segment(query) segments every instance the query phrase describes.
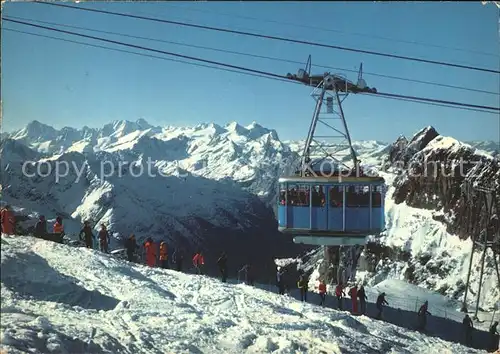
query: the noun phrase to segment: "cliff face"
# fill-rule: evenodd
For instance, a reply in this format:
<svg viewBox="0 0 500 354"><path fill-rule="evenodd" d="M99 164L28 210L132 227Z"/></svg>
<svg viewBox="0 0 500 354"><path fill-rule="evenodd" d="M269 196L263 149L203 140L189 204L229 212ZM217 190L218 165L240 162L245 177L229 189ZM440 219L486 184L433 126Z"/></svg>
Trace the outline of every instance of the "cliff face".
<svg viewBox="0 0 500 354"><path fill-rule="evenodd" d="M400 136L396 141L391 147L389 151L389 161L391 165L398 164L403 169L409 162L413 156L415 154L420 151L428 145L433 139L439 135L433 127L430 126L425 128L420 131L409 141L404 136Z"/></svg>
<svg viewBox="0 0 500 354"><path fill-rule="evenodd" d="M396 204L405 202L410 206L423 209L442 210L444 214L439 220L446 224L448 232L459 235L462 240L472 236L477 236L484 225L490 224L491 229L488 237L493 241L493 236L498 228L498 217L494 215L491 221L482 199L477 195L472 198L471 191L467 186L466 180L475 186L491 189L492 193L493 213L500 208L500 162L496 159L452 138L439 135L433 127L427 127L418 133L407 143L405 138L399 138L391 147L388 160L386 166L396 167L398 174L394 181L394 200Z"/></svg>

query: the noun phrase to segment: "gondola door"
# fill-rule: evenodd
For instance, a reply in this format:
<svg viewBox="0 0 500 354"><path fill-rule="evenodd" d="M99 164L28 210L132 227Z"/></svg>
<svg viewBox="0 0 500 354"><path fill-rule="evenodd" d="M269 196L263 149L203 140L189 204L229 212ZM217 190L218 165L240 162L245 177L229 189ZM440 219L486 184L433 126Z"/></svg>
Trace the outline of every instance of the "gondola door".
<svg viewBox="0 0 500 354"><path fill-rule="evenodd" d="M327 203L326 186L322 185L312 185L311 188L311 230L323 231L327 230L327 218L328 214L327 209Z"/></svg>
<svg viewBox="0 0 500 354"><path fill-rule="evenodd" d="M329 185L327 193L327 230L333 232L339 232L344 230L344 185Z"/></svg>

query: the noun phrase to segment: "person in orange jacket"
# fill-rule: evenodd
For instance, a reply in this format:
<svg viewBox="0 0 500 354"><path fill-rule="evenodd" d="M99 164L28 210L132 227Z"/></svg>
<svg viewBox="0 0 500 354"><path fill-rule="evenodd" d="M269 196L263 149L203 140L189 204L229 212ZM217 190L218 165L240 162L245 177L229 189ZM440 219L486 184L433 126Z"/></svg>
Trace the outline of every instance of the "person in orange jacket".
<svg viewBox="0 0 500 354"><path fill-rule="evenodd" d="M321 301L319 305L322 306L324 305L326 297L326 291L327 293L326 286L326 285L322 279L319 280L318 291L319 295L321 299Z"/></svg>
<svg viewBox="0 0 500 354"><path fill-rule="evenodd" d="M156 264L156 254L154 246L154 242L150 236L146 241L144 245L146 254L146 264L151 267L154 267Z"/></svg>
<svg viewBox="0 0 500 354"><path fill-rule="evenodd" d="M159 258L161 267L165 269L168 268L168 251L166 242L162 241L160 244L160 251Z"/></svg>
<svg viewBox="0 0 500 354"><path fill-rule="evenodd" d="M62 243L63 238L64 234L64 228L62 222L62 217L58 216L54 225L53 226L53 233L57 235L59 239L58 241Z"/></svg>
<svg viewBox="0 0 500 354"><path fill-rule="evenodd" d="M193 264L196 269L198 274L203 274L204 258L202 253L201 251L197 253L196 253L193 258Z"/></svg>
<svg viewBox="0 0 500 354"><path fill-rule="evenodd" d="M2 233L6 234L11 235L15 233L15 218L14 214L9 205L6 205L1 211L1 219Z"/></svg>
<svg viewBox="0 0 500 354"><path fill-rule="evenodd" d="M64 228L62 222L62 218L59 216L58 216L54 225L53 226L53 233L60 234L64 233Z"/></svg>

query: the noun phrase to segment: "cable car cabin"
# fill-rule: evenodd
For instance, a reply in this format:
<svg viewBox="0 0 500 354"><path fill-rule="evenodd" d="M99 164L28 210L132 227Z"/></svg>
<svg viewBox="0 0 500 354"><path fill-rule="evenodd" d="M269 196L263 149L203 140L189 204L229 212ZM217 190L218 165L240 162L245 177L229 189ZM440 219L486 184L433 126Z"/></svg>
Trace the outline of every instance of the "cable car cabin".
<svg viewBox="0 0 500 354"><path fill-rule="evenodd" d="M294 242L315 245L353 245L364 244L368 235L376 235L383 231L385 226L384 210L385 180L381 177L345 177L340 180L336 177L329 178L323 177L286 177L279 179L279 188L278 213L279 231L294 236Z"/></svg>

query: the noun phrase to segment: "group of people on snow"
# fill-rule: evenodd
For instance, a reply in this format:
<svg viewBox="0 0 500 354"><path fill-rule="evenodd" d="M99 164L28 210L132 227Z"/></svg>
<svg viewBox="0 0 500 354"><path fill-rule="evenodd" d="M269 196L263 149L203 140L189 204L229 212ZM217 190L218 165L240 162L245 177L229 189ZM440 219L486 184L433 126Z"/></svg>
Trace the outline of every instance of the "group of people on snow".
<svg viewBox="0 0 500 354"><path fill-rule="evenodd" d="M184 251L180 248L176 248L172 255L171 260L169 258L168 246L166 241L162 241L158 244L149 236L143 244L145 264L151 267L160 267L166 269L170 267L170 264L175 265L175 270L179 271L183 271ZM134 233L125 242L125 247L127 255L127 260L131 262L138 262L137 253L141 248L137 242ZM200 250L195 253L192 258L192 263L193 269L196 273L201 275L205 274L205 260L203 252ZM227 282L228 270L227 264L228 260L226 252L222 252L216 263L219 270L222 282ZM253 285L254 281L250 264L246 264L237 273L239 274L243 273L246 284Z"/></svg>
<svg viewBox="0 0 500 354"><path fill-rule="evenodd" d="M34 232L35 237L41 238L61 243L63 242L63 238L65 234L62 217L58 216L53 226L52 233L48 232L48 225L44 215L40 215L35 227ZM85 247L93 249L96 239L90 221L84 221L84 224L79 233L79 240L85 244ZM105 224L103 222L97 236L99 243L100 252L109 253L110 235Z"/></svg>
<svg viewBox="0 0 500 354"><path fill-rule="evenodd" d="M367 298L363 284L358 289L358 285L354 285L348 292L351 300L353 314L366 314L366 302ZM300 292L300 300L307 303L307 296L309 285L309 281L304 273L300 273L297 282L297 287ZM335 287L335 295L337 302L337 307L339 310L343 310L343 299L347 296L345 292L346 287L341 280ZM323 278L319 278L316 288L319 298L319 305L322 306L325 304L327 289L326 284ZM277 266L276 281L279 294L284 295L285 293L284 271L281 266ZM385 293L382 293L378 296L376 305L379 312L376 318L381 318L382 310L382 306L389 303L385 300ZM358 300L359 299L360 308L358 311Z"/></svg>
<svg viewBox="0 0 500 354"><path fill-rule="evenodd" d="M161 241L158 246L151 237L148 237L143 244L145 259L145 263L152 268L158 266L165 269L169 268L168 246L166 241ZM138 262L138 252L141 248L137 242L135 235L131 234L125 241L125 248L128 262ZM182 250L178 249L172 254L172 263L176 265L176 271L182 271L184 256Z"/></svg>
<svg viewBox="0 0 500 354"><path fill-rule="evenodd" d="M493 351L499 348L499 340L498 338L499 336L498 328L499 322L495 321L489 328L489 335L490 339L488 344L488 348ZM463 326L464 336L464 343L469 346L472 342L472 333L474 326L472 319L466 314L462 322Z"/></svg>
<svg viewBox="0 0 500 354"><path fill-rule="evenodd" d="M52 232L48 232L48 228L47 221L44 215L40 215L38 220L35 226L34 232L34 236L36 237L45 239L57 242L62 243L62 239L64 235L64 228L63 224L62 217L58 216L52 228Z"/></svg>
<svg viewBox="0 0 500 354"><path fill-rule="evenodd" d="M158 244L154 242L152 238L148 237L143 244L145 262L148 266L153 267L169 268L168 247L166 241L162 241ZM65 234L62 217L58 216L52 227L52 232L49 232L47 220L44 215L40 215L34 228L33 235L36 237L60 243L63 243L63 238ZM9 234L14 234L16 222L14 213L7 204L1 211L1 223L2 233ZM78 235L80 241L88 248L93 249L96 238L90 221L86 220ZM141 248L138 244L135 235L133 234L125 240L125 249L128 261L133 262L138 262L138 252ZM97 235L99 243L99 251L109 254L110 234L105 224L103 223ZM192 258L193 268L197 274L204 274L205 260L202 252L198 250ZM223 282L227 281L228 273L227 262L228 260L227 255L224 251L216 262ZM171 263L176 265L176 271L182 271L184 258L184 252L179 248L173 252ZM238 271L238 275L243 274L246 283L253 285L254 279L252 272L252 268L250 264L246 264Z"/></svg>
<svg viewBox="0 0 500 354"><path fill-rule="evenodd" d="M354 284L347 293L350 297L352 308L351 312L354 314L366 314L366 306L367 296L363 285L358 286ZM425 331L427 324L427 316L432 314L428 311L429 304L426 300L417 311L417 324L416 329L420 331ZM307 303L307 295L309 286L307 277L301 272L297 281L297 287L300 292L300 300ZM464 341L466 345L470 345L472 341L472 336L473 322L467 314L463 320L464 332ZM346 286L340 281L335 287L335 297L337 301L337 308L343 311L343 300L346 296ZM276 275L276 283L278 290L278 294L285 295L284 269L278 265ZM489 347L494 350L498 348L498 320L492 324L489 331L491 343ZM386 293L382 292L377 296L376 305L377 310L376 319L381 319L384 306L389 304L386 298ZM319 305L324 307L327 292L327 288L323 278L318 278L317 292L320 298ZM360 307L358 311L358 299Z"/></svg>
<svg viewBox="0 0 500 354"><path fill-rule="evenodd" d="M367 298L362 284L358 290L358 285L354 285L349 291L349 295L352 303L352 313L357 314L365 314L366 310L366 302ZM309 282L305 274L301 273L297 282L297 286L300 292L301 301L307 302L307 297ZM337 306L339 310L343 310L343 299L346 295L345 292L345 288L341 280L335 288L335 296L337 300ZM327 289L324 279L318 278L317 292L320 298L319 305L322 306L325 304ZM281 267L278 267L276 277L278 293L283 295L285 292L285 287L283 279L283 271ZM383 293L379 296L380 304L377 300L377 307L380 308L380 314L381 312L381 307L385 301L384 297L386 293ZM358 313L358 297L360 302L361 311Z"/></svg>

